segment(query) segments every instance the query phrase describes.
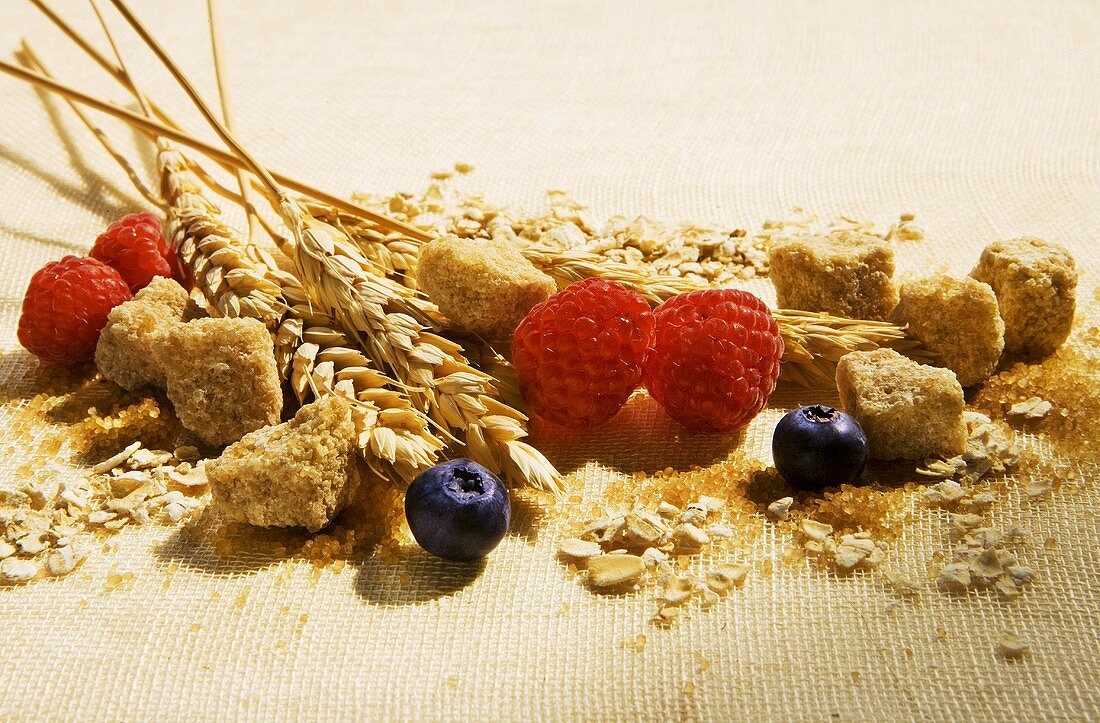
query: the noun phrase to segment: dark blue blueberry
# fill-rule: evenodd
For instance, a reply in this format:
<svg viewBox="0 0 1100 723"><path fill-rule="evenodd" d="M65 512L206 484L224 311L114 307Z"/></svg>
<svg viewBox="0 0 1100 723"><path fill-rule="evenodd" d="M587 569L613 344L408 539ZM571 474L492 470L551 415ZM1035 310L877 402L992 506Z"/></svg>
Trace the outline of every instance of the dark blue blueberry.
<svg viewBox="0 0 1100 723"><path fill-rule="evenodd" d="M405 494L405 512L409 526L417 542L428 552L438 557L455 560L474 560L483 557L496 547L507 532L510 522L510 506L507 491L498 477L480 465L468 459L456 459L435 466L417 476Z"/></svg>
<svg viewBox="0 0 1100 723"><path fill-rule="evenodd" d="M827 406L811 405L792 410L780 420L773 433L772 450L776 469L788 484L801 489L817 489L853 483L861 476L868 459L868 442L865 434L856 420L849 415Z"/></svg>

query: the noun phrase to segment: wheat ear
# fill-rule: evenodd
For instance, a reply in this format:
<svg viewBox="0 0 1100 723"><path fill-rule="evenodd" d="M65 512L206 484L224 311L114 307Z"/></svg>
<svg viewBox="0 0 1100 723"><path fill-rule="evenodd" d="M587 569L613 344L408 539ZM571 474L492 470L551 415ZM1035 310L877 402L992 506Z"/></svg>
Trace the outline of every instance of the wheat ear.
<svg viewBox="0 0 1100 723"><path fill-rule="evenodd" d="M501 401L490 376L470 366L459 344L430 332L416 316L418 311L407 303L407 293L391 280L375 274L372 265L342 230L306 215L301 218L302 230L294 252L296 273L309 297L361 342L375 362L392 371L394 377L406 386L415 406L426 411L436 424L464 445L467 455L491 470L540 489L560 492L558 472L536 449L521 441L526 435L526 416Z"/></svg>

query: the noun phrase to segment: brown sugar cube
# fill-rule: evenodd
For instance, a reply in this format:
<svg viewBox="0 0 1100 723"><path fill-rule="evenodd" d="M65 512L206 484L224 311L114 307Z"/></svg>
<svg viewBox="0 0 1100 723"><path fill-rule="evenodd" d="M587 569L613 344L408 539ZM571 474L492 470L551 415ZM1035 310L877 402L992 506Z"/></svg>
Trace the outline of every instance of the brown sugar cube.
<svg viewBox="0 0 1100 723"><path fill-rule="evenodd" d="M239 440L244 434L279 421L283 398L270 335L262 322L252 319L209 318L178 325L169 333L165 361L167 394L182 424L209 445L225 445Z"/></svg>
<svg viewBox="0 0 1100 723"><path fill-rule="evenodd" d="M882 459L922 459L932 456L952 457L964 451L967 433L963 419L964 400L962 388L952 371L919 364L891 349L879 349L868 352L852 352L842 357L837 367L836 378L843 408L860 423L868 439L871 457Z"/></svg>
<svg viewBox="0 0 1100 723"><path fill-rule="evenodd" d="M1074 259L1063 246L1033 238L1019 238L1014 240L993 242L984 249L977 265L970 275L979 281L989 284L997 297L1005 328L1005 351L1010 355L1028 358L1039 358L1050 354L1062 344L1070 333L1075 312L1077 275Z"/></svg>
<svg viewBox="0 0 1100 723"><path fill-rule="evenodd" d="M185 320L189 298L187 292L174 280L157 276L131 300L111 309L106 325L101 332L95 355L96 364L103 376L130 391L148 386L165 386L165 372L163 364L164 346L170 332Z"/></svg>
<svg viewBox="0 0 1100 723"><path fill-rule="evenodd" d="M775 286L779 307L819 312L859 319L885 320L898 301L898 292L894 282L894 253L892 248L880 237L843 229L826 235L804 236L776 242L769 250L770 276Z"/></svg>
<svg viewBox="0 0 1100 723"><path fill-rule="evenodd" d="M342 396L329 394L299 410L289 422L256 430L225 449L221 457L207 464L206 471L213 495L223 515L231 519L262 527L303 527L315 532L330 523L334 515L349 505L360 481L355 441L356 434L350 402Z"/></svg>
<svg viewBox="0 0 1100 723"><path fill-rule="evenodd" d="M938 354L943 365L955 372L959 382L965 388L988 379L995 369L1004 347L1004 323L999 314L997 300L990 286L971 278L957 279L943 275L936 275L903 284L898 305L892 315L892 320L899 325L908 325L908 333Z"/></svg>
<svg viewBox="0 0 1100 723"><path fill-rule="evenodd" d="M479 240L444 237L433 241L421 249L417 269L417 282L445 316L466 329L491 339L508 338L531 308L554 293L557 287L552 278L540 271L507 241Z"/></svg>

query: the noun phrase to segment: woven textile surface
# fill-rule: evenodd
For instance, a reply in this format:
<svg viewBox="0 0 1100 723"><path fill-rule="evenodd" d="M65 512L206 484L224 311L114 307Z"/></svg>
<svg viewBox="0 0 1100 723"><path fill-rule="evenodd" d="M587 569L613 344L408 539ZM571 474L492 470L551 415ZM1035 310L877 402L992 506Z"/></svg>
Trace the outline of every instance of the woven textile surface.
<svg viewBox="0 0 1100 723"><path fill-rule="evenodd" d="M886 224L915 211L928 238L897 246L899 274L940 270L964 276L988 241L1028 234L1065 244L1079 263L1079 315L1096 315L1100 262L1100 6L1094 2L493 2L224 2L227 57L240 138L263 163L341 193L419 191L432 172L466 160L478 169L461 183L494 202L538 209L548 188L566 188L600 217L622 214L754 228L796 206L824 216L847 215ZM69 577L0 588L0 719L646 719L903 720L1100 719L1100 499L1096 461L1070 458L1064 472L1080 489L1029 502L1012 476L989 524L1032 533L1021 555L1039 577L1022 597L1007 602L987 593L948 596L931 586L915 601L899 601L877 573L838 578L811 566L778 563L790 540L769 530L737 557L755 565L742 589L664 629L653 626L654 595L595 596L557 560L552 506L521 511L524 534L509 536L479 571L460 571L417 555L398 561L354 560L338 573L295 561L242 556L226 559L169 526L129 527ZM0 388L8 406L31 394L39 371L14 338L19 305L29 276L46 261L84 250L111 219L145 206L116 166L64 105L6 77L0 80L0 346ZM535 438L585 501L598 501L606 485L634 472L712 464L735 444L681 432L644 398L603 431L568 441ZM25 35L55 74L76 86L123 103L127 96L27 3L5 0L0 8L0 50L9 53ZM131 4L210 99L216 96L203 3L144 0ZM923 578L936 552L950 554L946 514L909 500L912 521L891 548L890 564ZM191 128L204 128L186 100L116 15L111 18L142 87ZM769 433L782 412L813 393L787 389L738 441L742 451L770 463ZM86 2L57 0L68 18L106 49ZM998 656L995 642L1008 630L1031 641L1031 655L1017 663ZM150 156L122 126L103 123L132 159ZM0 487L18 487L19 447L0 463ZM769 282L744 285L774 304ZM1021 442L1058 455L1044 440L1025 435ZM134 581L115 588L106 579L128 571Z"/></svg>

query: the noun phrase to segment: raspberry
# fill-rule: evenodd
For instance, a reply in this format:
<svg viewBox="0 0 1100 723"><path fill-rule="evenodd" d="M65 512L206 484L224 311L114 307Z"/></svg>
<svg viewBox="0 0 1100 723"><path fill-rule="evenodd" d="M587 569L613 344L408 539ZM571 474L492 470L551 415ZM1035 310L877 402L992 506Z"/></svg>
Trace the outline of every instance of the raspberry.
<svg viewBox="0 0 1100 723"><path fill-rule="evenodd" d="M127 284L115 269L99 261L70 255L56 262L51 262L34 274L24 297L18 328L18 339L26 349L47 363L64 365L87 361L93 358L97 342L111 309L132 298Z"/></svg>
<svg viewBox="0 0 1100 723"><path fill-rule="evenodd" d="M640 383L646 351L653 338L654 318L645 299L622 285L597 279L588 279L574 284L533 307L516 329L513 344L513 361L518 371L523 395L536 413L553 423L576 428L593 426L610 420Z"/></svg>
<svg viewBox="0 0 1100 723"><path fill-rule="evenodd" d="M765 304L749 292L729 289L712 289L683 294L668 300L655 310L656 324L655 341L646 364L645 380L648 391L677 422L693 431L726 432L743 426L763 408L776 383L784 346L776 323Z"/></svg>
<svg viewBox="0 0 1100 723"><path fill-rule="evenodd" d="M110 225L107 230L98 237L89 255L115 268L127 282L133 294L144 287L156 276L174 278L182 284L184 280L176 261L174 250L168 248L161 229L160 221L154 214L145 212L129 215Z"/></svg>

